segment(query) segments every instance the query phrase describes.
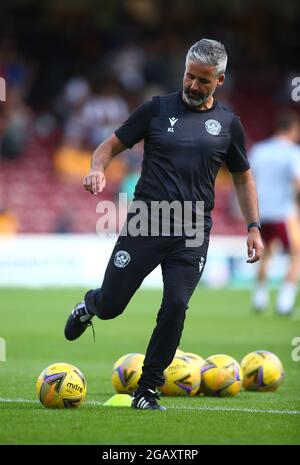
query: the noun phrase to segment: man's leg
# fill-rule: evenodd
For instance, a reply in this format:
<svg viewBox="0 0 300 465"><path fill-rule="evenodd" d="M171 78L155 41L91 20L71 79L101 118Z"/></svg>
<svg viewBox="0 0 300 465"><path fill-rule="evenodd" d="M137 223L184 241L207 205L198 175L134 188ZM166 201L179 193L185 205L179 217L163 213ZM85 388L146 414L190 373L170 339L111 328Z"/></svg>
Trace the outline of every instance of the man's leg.
<svg viewBox="0 0 300 465"><path fill-rule="evenodd" d="M266 283L267 279L267 269L271 255L271 249L269 244L265 244L265 248L263 256L259 262L259 266L256 285L252 296L252 304L254 309L258 312L262 312L266 309L269 304L269 295Z"/></svg>
<svg viewBox="0 0 300 465"><path fill-rule="evenodd" d="M283 222L272 223L262 222L261 233L265 248L264 253L258 264L258 272L256 285L252 295L252 304L254 309L258 312L263 312L268 307L270 300L267 284L267 277L269 261L274 252L277 241L280 241L285 248L288 239L285 226Z"/></svg>
<svg viewBox="0 0 300 465"><path fill-rule="evenodd" d="M157 315L156 326L151 337L147 350L144 363L143 370L139 383L138 393L147 388L154 389L164 383L163 370L169 366L173 359L180 340L184 325L184 322L189 300L201 277L206 259L208 244L208 237L202 246L197 248L185 247L185 240L181 237L181 244L177 238L171 238L170 241L174 240L173 252L169 253L162 263L162 267L164 286L164 292L161 307Z"/></svg>
<svg viewBox="0 0 300 465"><path fill-rule="evenodd" d="M93 316L97 316L101 319L111 319L121 314L125 309L131 298L139 287L146 276L164 259L162 243L162 238L158 237L142 237L120 236L117 241L109 261L101 288L93 290L87 292L82 303L75 307L67 321L65 329L65 335L68 340L73 340L78 338L85 330Z"/></svg>
<svg viewBox="0 0 300 465"><path fill-rule="evenodd" d="M300 230L298 217L292 216L286 222L286 230L287 238L286 249L289 254L289 264L286 276L278 294L276 305L277 312L282 315L286 315L291 314L294 308L297 292L297 286L299 278L300 264Z"/></svg>
<svg viewBox="0 0 300 465"><path fill-rule="evenodd" d="M280 290L277 297L276 305L277 313L283 315L287 315L291 314L294 309L297 294L298 286L299 273L300 263L300 251L291 251L289 258L290 259L288 271L285 279L281 286Z"/></svg>

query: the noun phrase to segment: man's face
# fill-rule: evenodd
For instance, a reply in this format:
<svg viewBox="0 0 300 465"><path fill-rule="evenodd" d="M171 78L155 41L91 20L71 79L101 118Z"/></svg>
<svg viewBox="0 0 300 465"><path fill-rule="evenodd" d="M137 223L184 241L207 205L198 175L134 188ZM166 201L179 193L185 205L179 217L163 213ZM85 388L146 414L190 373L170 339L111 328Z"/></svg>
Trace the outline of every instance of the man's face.
<svg viewBox="0 0 300 465"><path fill-rule="evenodd" d="M198 107L205 103L215 91L217 87L222 85L225 78L224 74L217 76L215 74L215 67L209 65L188 61L186 65L183 81L183 95L186 102L193 107Z"/></svg>

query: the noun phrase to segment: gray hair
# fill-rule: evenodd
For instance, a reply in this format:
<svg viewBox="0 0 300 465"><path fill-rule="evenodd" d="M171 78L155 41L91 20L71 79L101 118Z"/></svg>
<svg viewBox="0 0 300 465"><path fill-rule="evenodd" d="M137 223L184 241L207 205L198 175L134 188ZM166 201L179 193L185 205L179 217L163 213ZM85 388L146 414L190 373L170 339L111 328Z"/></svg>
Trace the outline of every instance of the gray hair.
<svg viewBox="0 0 300 465"><path fill-rule="evenodd" d="M192 45L187 54L186 58L186 62L191 61L209 65L211 66L215 66L216 70L216 75L219 75L225 73L227 62L227 54L225 48L223 44L217 41L204 38Z"/></svg>

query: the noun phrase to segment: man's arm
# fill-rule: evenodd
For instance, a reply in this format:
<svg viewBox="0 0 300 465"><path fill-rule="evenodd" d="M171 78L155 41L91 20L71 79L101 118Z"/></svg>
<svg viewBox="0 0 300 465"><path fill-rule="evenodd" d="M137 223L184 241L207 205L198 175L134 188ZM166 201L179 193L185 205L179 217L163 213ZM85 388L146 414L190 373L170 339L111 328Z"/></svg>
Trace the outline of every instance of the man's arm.
<svg viewBox="0 0 300 465"><path fill-rule="evenodd" d="M84 188L88 191L95 195L99 193L104 189L106 182L104 171L106 167L109 163L112 158L127 148L121 142L115 134L113 135L100 144L95 151L92 158L91 167L88 175L84 177L83 184Z"/></svg>
<svg viewBox="0 0 300 465"><path fill-rule="evenodd" d="M258 202L255 182L251 171L250 169L242 172L231 172L236 191L241 210L246 221L247 225L253 222L259 222ZM256 227L252 227L248 233L247 244L249 261L247 259L247 263L253 263L259 260L262 256L264 247L262 241L259 229Z"/></svg>

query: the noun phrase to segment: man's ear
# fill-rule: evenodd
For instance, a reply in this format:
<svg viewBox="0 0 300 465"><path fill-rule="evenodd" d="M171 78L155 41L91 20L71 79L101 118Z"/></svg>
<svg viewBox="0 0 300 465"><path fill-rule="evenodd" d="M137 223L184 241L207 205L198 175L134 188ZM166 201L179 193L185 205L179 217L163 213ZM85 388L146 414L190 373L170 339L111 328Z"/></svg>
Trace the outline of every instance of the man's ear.
<svg viewBox="0 0 300 465"><path fill-rule="evenodd" d="M218 81L217 86L222 86L225 80L225 75L224 73L222 74L218 77Z"/></svg>

